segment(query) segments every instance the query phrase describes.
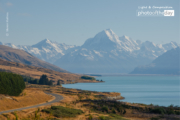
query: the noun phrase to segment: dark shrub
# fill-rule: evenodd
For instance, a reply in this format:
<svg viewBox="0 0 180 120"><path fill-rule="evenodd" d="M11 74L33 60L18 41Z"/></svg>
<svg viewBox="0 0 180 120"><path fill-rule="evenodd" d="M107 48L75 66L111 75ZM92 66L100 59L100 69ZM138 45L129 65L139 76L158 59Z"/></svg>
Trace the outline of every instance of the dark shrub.
<svg viewBox="0 0 180 120"><path fill-rule="evenodd" d="M153 108L155 109L151 109L151 113L161 114L165 114L166 112L164 108Z"/></svg>
<svg viewBox="0 0 180 120"><path fill-rule="evenodd" d="M48 84L49 85L53 85L53 81L51 79Z"/></svg>
<svg viewBox="0 0 180 120"><path fill-rule="evenodd" d="M107 106L103 106L102 108L102 112L107 112L108 114L108 107Z"/></svg>
<svg viewBox="0 0 180 120"><path fill-rule="evenodd" d="M126 114L126 111L125 108L123 114Z"/></svg>
<svg viewBox="0 0 180 120"><path fill-rule="evenodd" d="M122 107L118 107L117 110L118 112L122 113Z"/></svg>
<svg viewBox="0 0 180 120"><path fill-rule="evenodd" d="M176 116L177 115L180 115L180 111L175 111Z"/></svg>
<svg viewBox="0 0 180 120"><path fill-rule="evenodd" d="M47 77L48 76L43 74L40 78L39 83L41 85L53 85L53 81L51 80L49 81Z"/></svg>
<svg viewBox="0 0 180 120"><path fill-rule="evenodd" d="M40 78L39 83L41 85L49 85L49 81L47 77L48 76L43 74Z"/></svg>
<svg viewBox="0 0 180 120"><path fill-rule="evenodd" d="M116 112L114 108L112 109L112 113L116 114Z"/></svg>
<svg viewBox="0 0 180 120"><path fill-rule="evenodd" d="M96 79L94 77L86 76L81 76L81 79L94 80Z"/></svg>
<svg viewBox="0 0 180 120"><path fill-rule="evenodd" d="M57 85L61 86L61 83L59 79L57 82Z"/></svg>
<svg viewBox="0 0 180 120"><path fill-rule="evenodd" d="M175 114L175 111L172 109L168 109L167 112L167 114L171 115L169 114Z"/></svg>

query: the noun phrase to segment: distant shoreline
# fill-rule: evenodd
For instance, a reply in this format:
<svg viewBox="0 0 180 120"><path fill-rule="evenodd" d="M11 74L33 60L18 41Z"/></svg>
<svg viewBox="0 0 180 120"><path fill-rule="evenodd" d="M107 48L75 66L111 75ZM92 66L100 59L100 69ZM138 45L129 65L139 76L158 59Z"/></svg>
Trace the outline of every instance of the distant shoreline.
<svg viewBox="0 0 180 120"><path fill-rule="evenodd" d="M176 75L166 74L99 74L102 76L95 76L97 77L110 76L180 76L180 75Z"/></svg>

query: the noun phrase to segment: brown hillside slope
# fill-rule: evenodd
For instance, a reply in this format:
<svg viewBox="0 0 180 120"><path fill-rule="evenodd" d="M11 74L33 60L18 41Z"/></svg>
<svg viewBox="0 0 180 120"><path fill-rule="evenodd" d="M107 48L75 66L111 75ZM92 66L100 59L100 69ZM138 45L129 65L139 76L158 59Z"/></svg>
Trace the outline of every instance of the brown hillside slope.
<svg viewBox="0 0 180 120"><path fill-rule="evenodd" d="M42 74L46 74L49 80L52 80L56 81L60 79L61 81L62 79L62 83L67 83L84 82L98 82L96 81L86 80L80 79L81 75L76 74L68 73L59 72L48 69L32 66L25 65L20 63L12 62L1 59L0 60L0 71L3 71L10 72L22 75L27 76L34 78L39 79Z"/></svg>
<svg viewBox="0 0 180 120"><path fill-rule="evenodd" d="M57 71L62 72L67 72L67 71L63 69L51 64L41 60L26 52L22 50L17 49L13 49L13 48L2 45L0 45L0 58L8 61L22 63L28 65L39 67L41 67Z"/></svg>

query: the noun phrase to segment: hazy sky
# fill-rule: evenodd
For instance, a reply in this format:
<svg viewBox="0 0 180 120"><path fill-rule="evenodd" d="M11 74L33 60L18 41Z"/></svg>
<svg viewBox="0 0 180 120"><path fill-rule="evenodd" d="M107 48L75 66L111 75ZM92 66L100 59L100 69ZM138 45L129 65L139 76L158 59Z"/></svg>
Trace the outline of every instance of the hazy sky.
<svg viewBox="0 0 180 120"><path fill-rule="evenodd" d="M60 43L64 43L72 45L82 45L88 38L93 37L99 32L105 29L111 28L118 36L126 35L136 40L138 39L144 41L148 40L157 43L166 43L172 41L180 42L179 33L180 35L180 21L179 16L180 12L180 0L27 0L0 0L0 41L4 43L12 43L16 45L31 45L36 43L46 38ZM139 17L135 14L138 9L138 6L171 6L175 12L175 17ZM6 32L7 24L6 17L9 12L8 19L8 32ZM6 36L6 33L9 33L9 36Z"/></svg>

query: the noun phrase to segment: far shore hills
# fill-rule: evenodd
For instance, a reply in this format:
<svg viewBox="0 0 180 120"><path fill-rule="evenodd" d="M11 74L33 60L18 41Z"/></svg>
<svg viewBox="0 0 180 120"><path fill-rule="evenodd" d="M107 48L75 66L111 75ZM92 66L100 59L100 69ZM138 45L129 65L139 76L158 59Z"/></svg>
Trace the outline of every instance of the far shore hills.
<svg viewBox="0 0 180 120"><path fill-rule="evenodd" d="M178 76L180 75L170 74L118 74L120 73L114 74L116 73L112 74L106 73L108 74L102 73L104 74L99 74L95 75L91 74L86 74L84 75L88 75L96 77L110 76Z"/></svg>

